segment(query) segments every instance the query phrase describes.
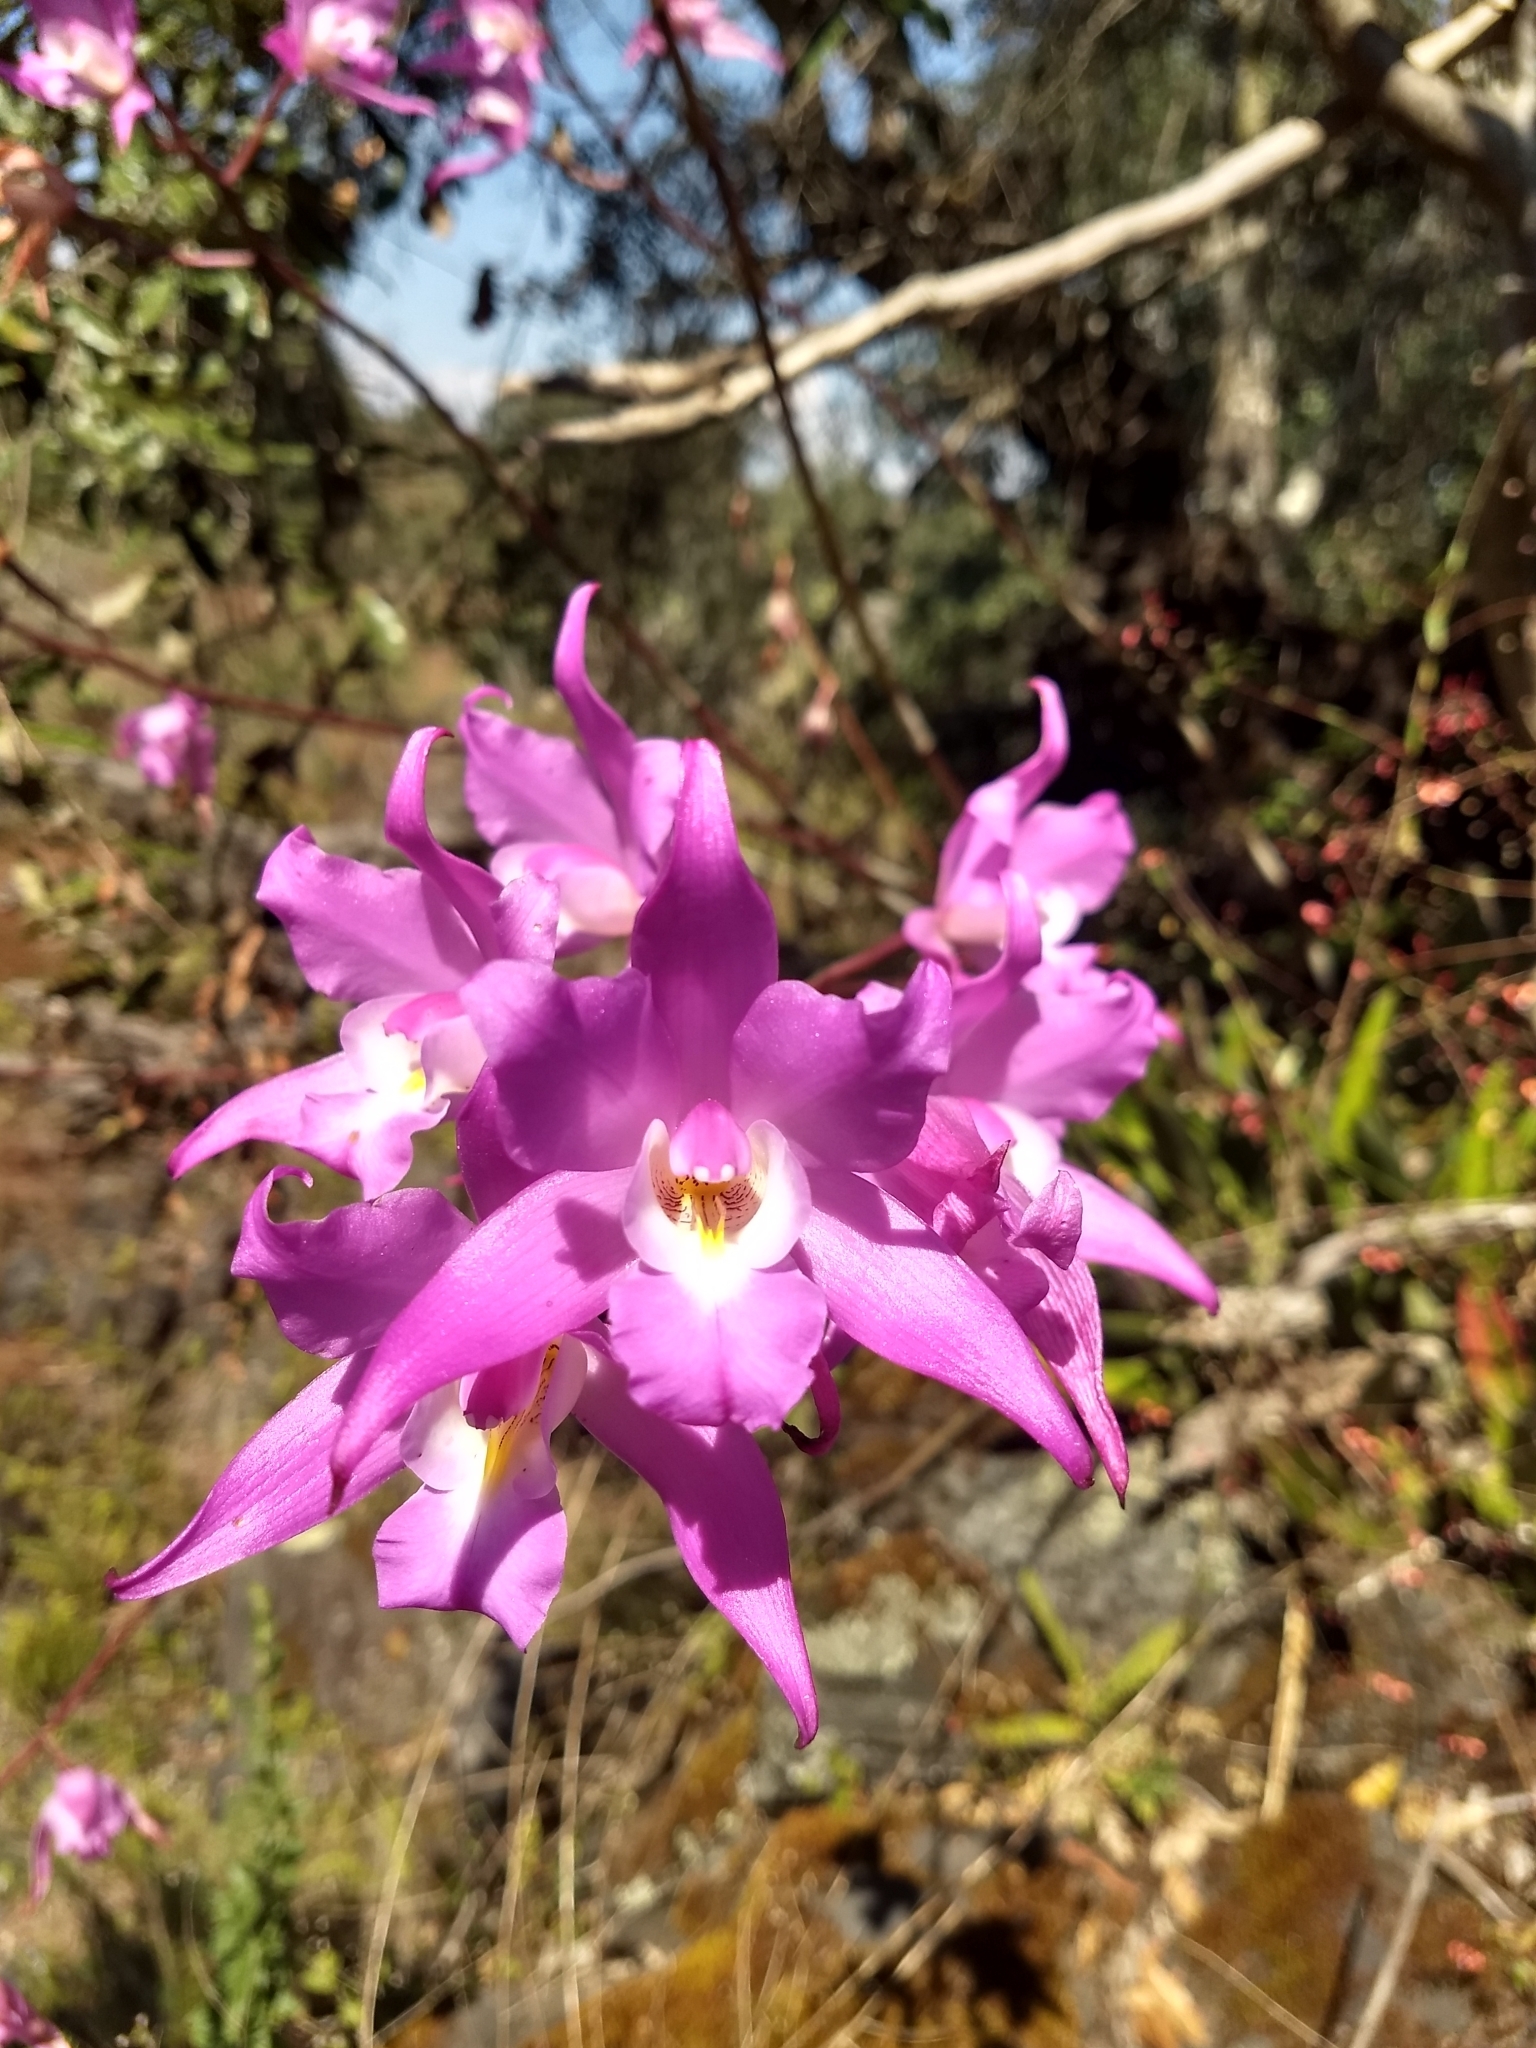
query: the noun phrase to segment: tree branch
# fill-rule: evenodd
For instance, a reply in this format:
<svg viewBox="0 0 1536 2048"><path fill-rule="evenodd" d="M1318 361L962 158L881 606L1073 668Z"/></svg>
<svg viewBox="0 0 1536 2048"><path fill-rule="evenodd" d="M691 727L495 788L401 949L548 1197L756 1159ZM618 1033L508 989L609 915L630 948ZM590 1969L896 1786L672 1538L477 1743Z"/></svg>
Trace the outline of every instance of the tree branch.
<svg viewBox="0 0 1536 2048"><path fill-rule="evenodd" d="M1126 204L1027 249L951 272L918 275L854 314L785 339L776 349L778 375L785 385L826 364L845 359L885 335L921 319L960 319L1080 274L1131 250L1188 231L1320 154L1329 141L1351 129L1363 111L1355 98L1334 101L1317 118L1291 117L1222 157L1196 176L1152 198ZM685 363L616 365L566 373L559 386L615 396L644 393L644 401L604 418L558 422L544 432L546 442L610 445L679 433L708 420L730 417L772 391L773 375L757 348L698 357ZM1517 0L1479 0L1460 17L1397 52L1396 70L1432 73L1466 54L1512 15ZM531 380L517 378L503 387L509 397L529 394Z"/></svg>

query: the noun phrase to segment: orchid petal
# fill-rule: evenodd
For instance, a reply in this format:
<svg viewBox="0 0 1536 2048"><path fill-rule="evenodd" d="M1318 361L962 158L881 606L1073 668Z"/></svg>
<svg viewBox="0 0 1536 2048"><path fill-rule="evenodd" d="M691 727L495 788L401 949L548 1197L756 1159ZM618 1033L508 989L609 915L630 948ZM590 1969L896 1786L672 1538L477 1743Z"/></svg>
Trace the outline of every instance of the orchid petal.
<svg viewBox="0 0 1536 2048"><path fill-rule="evenodd" d="M947 1095L930 1095L920 1138L906 1158L876 1176L881 1187L926 1223L948 1247L958 1250L996 1214L1005 1143L993 1148L981 1137L967 1102Z"/></svg>
<svg viewBox="0 0 1536 2048"><path fill-rule="evenodd" d="M479 707L483 701L504 693L481 688L466 698L458 729L465 748L465 800L481 836L495 848L526 841L578 842L621 864L623 850L610 803L580 748L570 740L537 732Z"/></svg>
<svg viewBox="0 0 1536 2048"><path fill-rule="evenodd" d="M1104 1388L1103 1326L1097 1293L1086 1263L1079 1257L1064 1271L1052 1270L1048 1292L1039 1304L1020 1317L1025 1334L1038 1348L1066 1390L1096 1448L1118 1496L1123 1502L1130 1473L1123 1435Z"/></svg>
<svg viewBox="0 0 1536 2048"><path fill-rule="evenodd" d="M952 1017L952 1035L956 1048L966 1041L1005 1003L1027 973L1038 966L1042 957L1041 923L1029 885L1022 876L1006 871L998 882L1002 898L1004 940L995 963L980 974L956 973Z"/></svg>
<svg viewBox="0 0 1536 2048"><path fill-rule="evenodd" d="M585 663L585 640L589 609L600 588L594 581L581 585L568 600L557 637L552 666L554 686L568 707L588 760L622 829L628 813L636 740L628 726L592 686Z"/></svg>
<svg viewBox="0 0 1536 2048"><path fill-rule="evenodd" d="M537 1176L511 1159L502 1130L499 1098L494 1073L487 1065L460 1107L456 1122L458 1156L464 1187L477 1218L481 1221L531 1184Z"/></svg>
<svg viewBox="0 0 1536 2048"><path fill-rule="evenodd" d="M934 962L920 961L901 999L875 1009L861 1002L818 993L802 982L779 981L763 991L743 1019L731 1045L731 1106L741 1121L764 1119L781 1129L805 1159L868 1171L896 1163L911 1151L921 1131L929 1087L950 1061L949 978Z"/></svg>
<svg viewBox="0 0 1536 2048"><path fill-rule="evenodd" d="M424 1487L383 1522L373 1544L381 1608L419 1607L436 1610L480 1612L495 1620L522 1649L544 1622L563 1575L567 1538L566 1519L556 1492L532 1499L507 1486L469 1484L443 1493Z"/></svg>
<svg viewBox="0 0 1536 2048"><path fill-rule="evenodd" d="M482 1040L500 1091L503 1129L514 1158L538 1171L595 1171L633 1162L648 1122L656 1115L670 1116L676 1105L675 1069L644 977L633 972L568 981L548 970L521 963L493 962L463 989L464 1005Z"/></svg>
<svg viewBox="0 0 1536 2048"><path fill-rule="evenodd" d="M1013 835L1009 866L1021 870L1037 897L1063 897L1072 904L1076 919L1104 907L1119 885L1135 848L1135 835L1118 796L1101 790L1072 805L1039 803L1021 817Z"/></svg>
<svg viewBox="0 0 1536 2048"><path fill-rule="evenodd" d="M478 968L482 956L462 922L421 875L404 868L383 869L323 852L302 826L284 837L267 861L255 899L285 926L300 968L314 989L338 1001L361 1001L387 995L454 989Z"/></svg>
<svg viewBox="0 0 1536 2048"><path fill-rule="evenodd" d="M810 1741L817 1727L816 1692L791 1585L789 1548L782 1507L767 1462L748 1432L731 1424L699 1429L665 1420L634 1402L620 1369L598 1357L574 1411L586 1430L655 1489L665 1505L678 1548L700 1591L746 1641L785 1696L795 1716L801 1746Z"/></svg>
<svg viewBox="0 0 1536 2048"><path fill-rule="evenodd" d="M429 887L437 889L461 920L484 957L495 957L499 948L494 912L501 890L488 871L443 849L428 823L425 804L425 778L430 749L438 738L450 736L442 728L428 727L414 732L408 739L391 780L385 806L384 829L386 840L411 860Z"/></svg>
<svg viewBox="0 0 1536 2048"><path fill-rule="evenodd" d="M170 1154L166 1167L174 1179L231 1147L254 1140L305 1146L334 1171L351 1173L353 1149L345 1116L367 1099L351 1060L343 1052L280 1074L238 1092L195 1127ZM305 1105L311 1101L338 1101L346 1105L339 1129L323 1128L305 1119Z"/></svg>
<svg viewBox="0 0 1536 2048"><path fill-rule="evenodd" d="M730 1101L727 1080L733 1036L755 1000L776 980L778 961L777 931L771 905L740 855L719 753L709 742L694 740L684 744L684 774L667 864L636 918L631 946L632 964L650 978L653 1000L677 1051L685 1108L706 1096Z"/></svg>
<svg viewBox="0 0 1536 2048"><path fill-rule="evenodd" d="M1093 1466L1089 1449L1061 1396L1024 1339L1014 1319L990 1289L908 1211L869 1182L835 1168L817 1168L809 1174L815 1207L795 1256L823 1291L832 1320L855 1339L890 1360L952 1386L998 1409L1044 1447L1079 1485L1088 1483Z"/></svg>
<svg viewBox="0 0 1536 2048"><path fill-rule="evenodd" d="M1013 992L955 1051L946 1085L948 1092L989 1098L1032 1115L1060 1130L1062 1122L1096 1119L1124 1088L1142 1076L1158 1042L1156 998L1144 982L1124 971L1107 972L1096 965L1091 946L1069 946L1050 952Z"/></svg>
<svg viewBox="0 0 1536 2048"><path fill-rule="evenodd" d="M1068 1167L1083 1199L1083 1229L1078 1251L1085 1260L1145 1275L1171 1286L1214 1314L1219 1304L1218 1290L1190 1255L1155 1218L1085 1169Z"/></svg>
<svg viewBox="0 0 1536 2048"><path fill-rule="evenodd" d="M350 1356L371 1346L453 1252L470 1236L472 1225L441 1194L429 1189L403 1189L372 1202L339 1207L319 1221L274 1222L268 1208L270 1190L277 1179L295 1176L311 1186L310 1177L289 1166L269 1172L248 1201L230 1269L236 1277L256 1279L263 1287L285 1338L298 1349L334 1359Z"/></svg>
<svg viewBox="0 0 1536 2048"><path fill-rule="evenodd" d="M332 1449L340 1421L349 1366L340 1363L322 1372L252 1438L228 1465L187 1527L153 1558L133 1572L108 1580L115 1598L149 1598L184 1585L290 1539L364 1497L403 1468L398 1430L384 1430L367 1446L338 1495L333 1498Z"/></svg>
<svg viewBox="0 0 1536 2048"><path fill-rule="evenodd" d="M1005 775L973 791L947 838L941 855L935 894L939 906L976 880L996 881L1004 869L1019 818L1030 809L1064 766L1069 752L1069 733L1060 695L1054 683L1037 676L1031 684L1039 699L1041 712L1041 743L1033 755Z"/></svg>
<svg viewBox="0 0 1536 2048"><path fill-rule="evenodd" d="M614 1281L609 1298L609 1333L613 1355L624 1368L635 1395L648 1410L674 1421L699 1425L733 1421L749 1429L778 1426L810 1384L812 1363L826 1327L826 1305L818 1289L796 1268L757 1271L738 1263L731 1285L707 1292L692 1281L723 1256L704 1253L686 1274L637 1271Z"/></svg>
<svg viewBox="0 0 1536 2048"><path fill-rule="evenodd" d="M606 1305L612 1281L633 1259L618 1220L630 1172L626 1169L612 1173L553 1173L536 1182L477 1226L386 1330L353 1391L334 1455L338 1474L352 1470L379 1432L401 1420L414 1402L441 1385L536 1348L588 1321Z"/></svg>

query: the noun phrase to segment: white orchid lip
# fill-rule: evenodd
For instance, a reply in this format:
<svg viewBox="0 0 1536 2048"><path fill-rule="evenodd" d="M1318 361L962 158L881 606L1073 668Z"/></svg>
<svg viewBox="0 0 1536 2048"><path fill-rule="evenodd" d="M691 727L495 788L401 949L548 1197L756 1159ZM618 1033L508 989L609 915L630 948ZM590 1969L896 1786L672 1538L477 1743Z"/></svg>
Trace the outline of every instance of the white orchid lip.
<svg viewBox="0 0 1536 2048"><path fill-rule="evenodd" d="M691 1280L709 1292L739 1283L750 1272L778 1265L801 1235L812 1205L804 1170L780 1131L768 1122L756 1122L744 1131L718 1104L706 1104L707 1117L692 1113L673 1135L659 1118L647 1131L625 1201L622 1221L630 1244L646 1265Z"/></svg>
<svg viewBox="0 0 1536 2048"><path fill-rule="evenodd" d="M568 1416L585 1382L591 1361L586 1345L568 1334L545 1346L531 1393L522 1407L503 1419L472 1423L464 1411L477 1375L439 1389L415 1403L401 1437L403 1463L426 1485L441 1492L477 1484L484 1494L506 1485L529 1498L540 1498L553 1488L557 1478L548 1445L549 1432Z"/></svg>

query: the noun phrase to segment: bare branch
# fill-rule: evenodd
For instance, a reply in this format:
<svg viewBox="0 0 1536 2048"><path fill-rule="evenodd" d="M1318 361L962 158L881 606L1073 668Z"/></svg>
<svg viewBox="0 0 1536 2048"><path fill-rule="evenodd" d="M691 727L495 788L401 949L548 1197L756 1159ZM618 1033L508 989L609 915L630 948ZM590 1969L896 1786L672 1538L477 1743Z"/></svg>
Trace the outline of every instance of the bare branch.
<svg viewBox="0 0 1536 2048"><path fill-rule="evenodd" d="M1403 45L1376 20L1371 0L1302 0L1317 35L1348 93L1361 107L1377 113L1410 142L1468 176L1488 202L1517 227L1526 194L1520 143L1511 125L1501 114L1475 100L1449 80L1424 72L1409 60Z"/></svg>
<svg viewBox="0 0 1536 2048"><path fill-rule="evenodd" d="M1363 109L1353 99L1332 103L1318 118L1289 117L1168 192L1111 209L1093 220L1024 250L948 273L917 275L859 312L785 339L777 349L777 370L786 385L826 364L845 359L886 334L923 319L960 319L1070 278L1131 250L1188 231L1320 154L1328 142L1354 125ZM755 348L686 363L616 365L568 373L556 386L608 396L636 394L643 401L605 418L559 422L545 432L548 442L608 445L669 435L740 412L773 390L773 372ZM1516 0L1480 0L1457 19L1396 53L1415 69L1430 73L1463 56L1512 14ZM528 396L529 380L519 379L504 387L508 396Z"/></svg>

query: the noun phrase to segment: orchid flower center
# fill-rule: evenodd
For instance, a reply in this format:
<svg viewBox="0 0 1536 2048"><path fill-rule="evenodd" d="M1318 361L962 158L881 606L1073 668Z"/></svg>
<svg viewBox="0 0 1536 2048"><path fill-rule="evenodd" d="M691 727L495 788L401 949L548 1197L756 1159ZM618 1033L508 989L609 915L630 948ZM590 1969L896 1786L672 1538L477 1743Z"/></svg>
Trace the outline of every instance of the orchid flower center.
<svg viewBox="0 0 1536 2048"><path fill-rule="evenodd" d="M653 1147L650 1164L653 1189L661 1210L674 1225L696 1234L701 1248L713 1254L760 1210L764 1175L754 1160L752 1144L731 1113L719 1101L704 1100L682 1122L663 1155L660 1147Z"/></svg>
<svg viewBox="0 0 1536 2048"><path fill-rule="evenodd" d="M688 1276L708 1298L732 1291L751 1272L778 1264L798 1239L811 1208L804 1170L778 1128L764 1121L745 1130L719 1101L707 1100L695 1106L671 1135L658 1119L647 1132L626 1199L623 1220L629 1242L645 1264L658 1271Z"/></svg>
<svg viewBox="0 0 1536 2048"><path fill-rule="evenodd" d="M515 1483L528 1461L523 1454L534 1437L542 1447L544 1435L541 1425L563 1339L557 1339L545 1349L534 1393L527 1406L515 1415L486 1429L482 1487L487 1493L509 1478Z"/></svg>

